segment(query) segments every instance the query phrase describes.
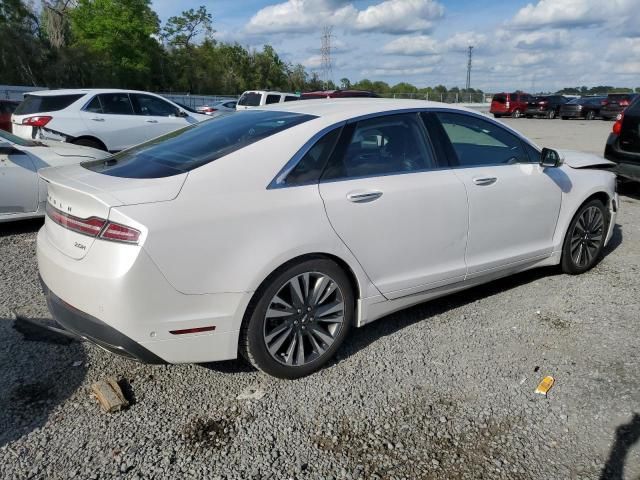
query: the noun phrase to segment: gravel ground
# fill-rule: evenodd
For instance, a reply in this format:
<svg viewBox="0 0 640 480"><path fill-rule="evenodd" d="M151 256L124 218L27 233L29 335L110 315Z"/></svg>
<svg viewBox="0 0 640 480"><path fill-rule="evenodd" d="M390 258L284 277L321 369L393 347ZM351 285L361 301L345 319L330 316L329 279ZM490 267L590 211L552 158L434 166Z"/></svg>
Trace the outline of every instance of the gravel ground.
<svg viewBox="0 0 640 480"><path fill-rule="evenodd" d="M0 479L102 478L311 479L640 479L640 332L636 325L640 316L640 188L633 186L623 195L615 235L598 267L581 276L566 276L553 269L532 271L399 312L352 333L332 364L318 373L299 381L281 381L261 375L239 361L202 365L148 366L120 359L86 343L57 344L27 340L13 328L11 309L35 318L49 318L38 283L34 239L41 222L0 225ZM91 383L110 375L129 381L132 407L111 415L102 413L89 393ZM557 381L547 397L533 393L537 384L547 374ZM521 130L541 128L543 120L516 120ZM238 400L243 393L256 399Z"/></svg>

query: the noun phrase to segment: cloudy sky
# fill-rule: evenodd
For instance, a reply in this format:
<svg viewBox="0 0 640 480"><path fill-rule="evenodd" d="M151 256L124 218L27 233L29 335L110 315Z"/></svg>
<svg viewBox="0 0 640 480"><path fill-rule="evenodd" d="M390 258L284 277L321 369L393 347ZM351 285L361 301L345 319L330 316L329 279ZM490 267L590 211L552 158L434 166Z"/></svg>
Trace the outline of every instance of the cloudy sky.
<svg viewBox="0 0 640 480"><path fill-rule="evenodd" d="M332 56L334 82L346 76L353 82L363 78L386 81L391 84L406 81L420 87L439 84L465 87L467 45L474 45L472 87L490 91L521 89L531 91L554 90L566 86L587 85L640 86L640 0L482 0L270 0L180 0L153 0L153 5L163 21L185 9L206 5L214 20L215 38L226 41L237 41L246 47L259 48L269 42L287 62L304 64L310 71L319 71L322 26L333 25Z"/></svg>

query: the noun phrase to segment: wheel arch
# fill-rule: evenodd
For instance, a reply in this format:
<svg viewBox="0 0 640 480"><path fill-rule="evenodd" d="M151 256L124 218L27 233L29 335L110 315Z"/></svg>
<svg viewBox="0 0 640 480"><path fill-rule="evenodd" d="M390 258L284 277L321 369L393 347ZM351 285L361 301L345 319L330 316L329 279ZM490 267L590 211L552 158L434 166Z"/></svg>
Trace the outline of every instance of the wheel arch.
<svg viewBox="0 0 640 480"><path fill-rule="evenodd" d="M75 137L68 143L76 144L77 141L85 139L86 140L90 140L95 142L99 144L103 147L103 150L108 152L110 150L108 150L106 145L103 141L96 137L91 135L80 135L82 136Z"/></svg>
<svg viewBox="0 0 640 480"><path fill-rule="evenodd" d="M609 213L609 205L611 200L611 196L606 192L601 190L599 191L593 192L590 194L572 210L571 214L567 218L566 225L563 225L563 229L561 237L561 240L558 247L562 250L571 222L577 213L584 205L593 200L600 200L605 207L607 213Z"/></svg>

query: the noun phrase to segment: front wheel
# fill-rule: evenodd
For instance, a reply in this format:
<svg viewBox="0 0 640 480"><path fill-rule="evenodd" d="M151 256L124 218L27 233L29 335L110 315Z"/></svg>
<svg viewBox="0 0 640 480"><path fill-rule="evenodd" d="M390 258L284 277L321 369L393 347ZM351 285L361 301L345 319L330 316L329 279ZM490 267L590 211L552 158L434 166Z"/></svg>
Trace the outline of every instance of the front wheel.
<svg viewBox="0 0 640 480"><path fill-rule="evenodd" d="M551 110L550 112L549 110L548 116L547 114L548 119L554 119L556 117L556 113L555 110Z"/></svg>
<svg viewBox="0 0 640 480"><path fill-rule="evenodd" d="M256 368L278 378L291 379L303 377L317 370L333 356L347 335L354 318L354 294L346 274L335 262L325 259L312 259L291 266L275 276L257 295L248 317L242 327L240 342L240 353Z"/></svg>
<svg viewBox="0 0 640 480"><path fill-rule="evenodd" d="M580 274L592 268L600 260L608 227L609 218L605 207L600 200L592 200L581 207L572 220L566 235L563 247L561 265L563 272L570 274Z"/></svg>
<svg viewBox="0 0 640 480"><path fill-rule="evenodd" d="M588 111L585 118L587 119L585 120L593 120L595 117L595 112L593 110L589 110L591 111Z"/></svg>
<svg viewBox="0 0 640 480"><path fill-rule="evenodd" d="M522 116L522 112L518 109L515 109L512 114L512 118L520 118Z"/></svg>

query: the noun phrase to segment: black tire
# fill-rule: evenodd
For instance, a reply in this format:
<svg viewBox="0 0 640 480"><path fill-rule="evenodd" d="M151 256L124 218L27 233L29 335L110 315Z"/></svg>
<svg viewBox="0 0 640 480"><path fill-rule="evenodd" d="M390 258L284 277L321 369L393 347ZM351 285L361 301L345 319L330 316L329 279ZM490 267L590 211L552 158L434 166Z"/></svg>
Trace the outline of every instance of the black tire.
<svg viewBox="0 0 640 480"><path fill-rule="evenodd" d="M550 119L555 119L556 115L556 111L554 110L550 110L547 115L547 118Z"/></svg>
<svg viewBox="0 0 640 480"><path fill-rule="evenodd" d="M520 118L522 115L522 113L520 109L515 109L512 114L512 118Z"/></svg>
<svg viewBox="0 0 640 480"><path fill-rule="evenodd" d="M101 142L97 140L89 138L78 138L80 139L73 140L71 143L78 145L89 147L105 151L107 150L104 144Z"/></svg>
<svg viewBox="0 0 640 480"><path fill-rule="evenodd" d="M608 228L610 219L606 208L601 201L594 199L582 205L573 218L566 233L562 251L561 268L564 273L575 275L583 273L589 270L598 263L601 257ZM581 235L580 228L576 226L585 213L591 208L595 208L600 212L602 223L597 230L594 226L594 232L590 232L588 228L582 232L588 232L590 239L599 237L599 243L593 252L590 252L591 257L587 257L584 263L579 262L581 258L577 253L577 260L572 253L572 249L583 249L587 253L587 237L583 240L577 239L576 235Z"/></svg>
<svg viewBox="0 0 640 480"><path fill-rule="evenodd" d="M563 120L567 120L570 118L566 116L562 116L561 119Z"/></svg>
<svg viewBox="0 0 640 480"><path fill-rule="evenodd" d="M595 117L595 112L593 110L589 110L591 111L588 111L585 117L586 120L593 120Z"/></svg>
<svg viewBox="0 0 640 480"><path fill-rule="evenodd" d="M355 312L355 303L353 290L347 276L340 266L328 259L310 259L293 265L275 273L256 293L249 306L240 332L239 353L256 368L272 376L283 379L294 379L306 376L318 370L331 359L346 337L352 325ZM299 366L284 364L284 357L279 362L269 351L266 338L267 312L275 296L296 277L309 272L328 276L336 285L344 303L343 320L336 332L332 343L317 357ZM300 336L307 347L312 347L310 354L318 353L308 341L314 335L308 331ZM298 317L308 318L305 314L298 310ZM291 356L297 351L294 345ZM297 318L295 312L289 318ZM293 328L301 328L301 320L300 325ZM288 321L284 319L281 325ZM323 347L327 346L321 341ZM311 329L310 324L306 325Z"/></svg>
<svg viewBox="0 0 640 480"><path fill-rule="evenodd" d="M494 118L500 118L503 116L499 114L493 114L494 116Z"/></svg>

